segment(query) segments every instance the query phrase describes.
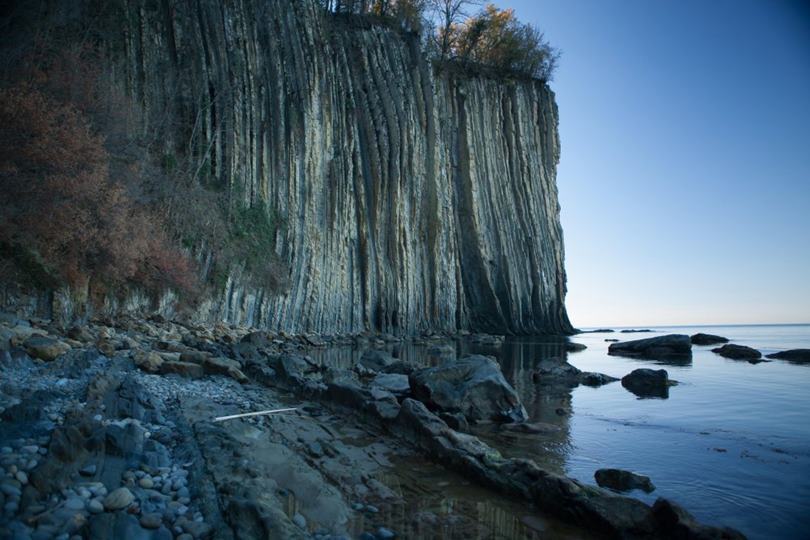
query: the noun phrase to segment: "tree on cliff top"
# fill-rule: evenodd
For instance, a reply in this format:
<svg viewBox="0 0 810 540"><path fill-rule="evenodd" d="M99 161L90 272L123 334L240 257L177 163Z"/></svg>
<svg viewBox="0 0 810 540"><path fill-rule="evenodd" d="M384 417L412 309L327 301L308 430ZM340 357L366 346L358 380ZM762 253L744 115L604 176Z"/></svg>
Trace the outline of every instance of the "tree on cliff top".
<svg viewBox="0 0 810 540"><path fill-rule="evenodd" d="M450 44L451 56L464 63L488 66L519 73L546 81L551 80L559 59L559 52L546 41L543 34L531 24L519 22L512 9L500 9L489 3L482 12L467 19L464 23L450 25L447 31L451 36L445 40Z"/></svg>
<svg viewBox="0 0 810 540"><path fill-rule="evenodd" d="M441 65L455 64L469 70L484 68L488 72L500 74L516 74L548 81L552 79L560 57L560 53L546 41L543 34L533 25L519 21L512 9L500 9L489 3L480 13L470 15L471 8L481 4L481 0L322 0L322 4L326 10L339 15L366 17L393 24L404 30L422 32L427 54Z"/></svg>

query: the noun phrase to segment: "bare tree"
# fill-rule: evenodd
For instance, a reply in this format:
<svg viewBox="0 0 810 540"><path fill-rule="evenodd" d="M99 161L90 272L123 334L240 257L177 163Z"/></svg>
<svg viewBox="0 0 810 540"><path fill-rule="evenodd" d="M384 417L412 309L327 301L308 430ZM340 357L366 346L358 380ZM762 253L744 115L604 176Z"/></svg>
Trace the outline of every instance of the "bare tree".
<svg viewBox="0 0 810 540"><path fill-rule="evenodd" d="M471 7L481 5L481 0L429 0L429 4L438 19L438 32L436 37L440 60L445 60L452 49L453 27L469 16L468 11Z"/></svg>

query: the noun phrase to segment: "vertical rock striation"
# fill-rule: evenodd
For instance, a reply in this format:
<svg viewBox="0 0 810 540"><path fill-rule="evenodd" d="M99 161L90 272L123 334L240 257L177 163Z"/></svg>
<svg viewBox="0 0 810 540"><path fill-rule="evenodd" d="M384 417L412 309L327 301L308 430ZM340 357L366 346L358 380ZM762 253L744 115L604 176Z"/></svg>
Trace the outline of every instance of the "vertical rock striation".
<svg viewBox="0 0 810 540"><path fill-rule="evenodd" d="M405 334L418 332L467 330L506 333L563 333L572 331L564 306L565 282L563 245L555 176L559 154L558 117L553 93L539 81L502 80L437 70L422 56L417 38L379 25L324 14L312 0L118 0L108 17L119 31L110 33L108 48L135 94L150 111L175 111L183 121L171 146L181 153L191 140L213 181L250 204L260 200L284 221L275 240L276 252L291 268L289 291L276 295L244 286L236 273L229 279L222 297L204 304L202 317L296 332L348 333L369 330Z"/></svg>

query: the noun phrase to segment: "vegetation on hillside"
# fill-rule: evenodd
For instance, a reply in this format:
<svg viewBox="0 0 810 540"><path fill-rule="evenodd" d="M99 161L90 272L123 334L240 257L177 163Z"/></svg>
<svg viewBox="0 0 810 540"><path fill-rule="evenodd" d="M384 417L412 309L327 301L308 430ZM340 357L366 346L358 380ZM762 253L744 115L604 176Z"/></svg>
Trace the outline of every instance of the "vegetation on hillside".
<svg viewBox="0 0 810 540"><path fill-rule="evenodd" d="M262 201L249 206L238 194L206 188L206 172L194 156L179 157L165 152L166 134L161 130L143 131L145 115L103 66L96 52L89 47L59 48L39 43L14 69L4 69L0 89L0 279L36 287L87 286L96 300L109 293L122 293L132 286L157 294L168 288L182 292L185 299L193 299L204 285L220 286L235 267L243 268L243 277L252 285L277 290L285 286L286 270L273 251L279 222Z"/></svg>

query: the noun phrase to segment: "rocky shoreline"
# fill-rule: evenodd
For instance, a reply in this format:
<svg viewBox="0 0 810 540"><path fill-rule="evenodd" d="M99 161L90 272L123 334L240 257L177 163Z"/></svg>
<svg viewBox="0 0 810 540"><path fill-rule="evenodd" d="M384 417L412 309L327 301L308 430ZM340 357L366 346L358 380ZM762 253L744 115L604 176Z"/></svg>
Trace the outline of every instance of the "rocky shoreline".
<svg viewBox="0 0 810 540"><path fill-rule="evenodd" d="M374 475L394 460L431 463L432 471L448 470L540 515L571 524L579 534L624 538L741 538L736 531L698 525L684 509L660 498L653 506L546 471L530 460L505 457L466 430L471 422L497 422L517 431L539 434L496 365L489 358L472 356L424 369L371 348L352 370L320 365L305 354L309 349L349 342L373 348L398 339L391 336L358 336L347 338L282 335L224 326L194 327L160 319L103 321L63 330L43 320L21 320L6 314L0 320L0 373L0 463L3 467L0 536L12 538L180 538L384 538L426 536L425 522L435 531L449 526L436 514L415 515L397 530L375 516L390 502L410 496L395 492ZM541 384L604 384L614 381L600 374L584 373L566 363L541 365L538 375ZM297 408L288 414L214 422L216 416L287 407ZM451 354L438 343L430 349L439 357ZM476 336L477 342L498 344L498 337ZM457 538L470 533L462 526Z"/></svg>

